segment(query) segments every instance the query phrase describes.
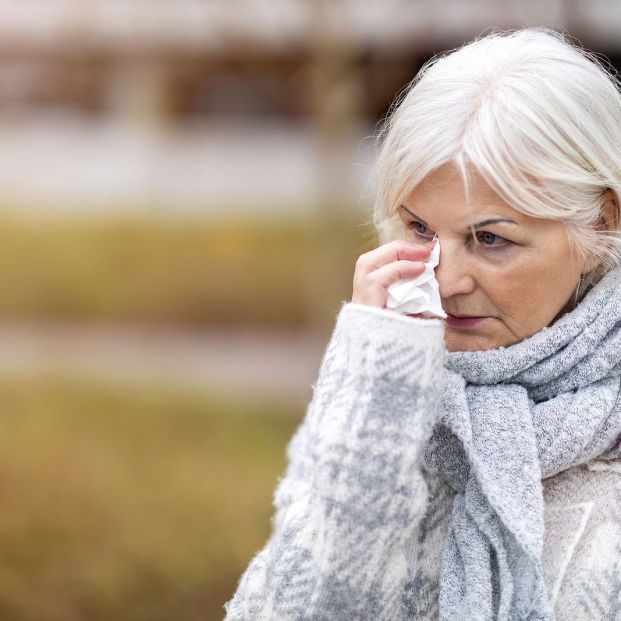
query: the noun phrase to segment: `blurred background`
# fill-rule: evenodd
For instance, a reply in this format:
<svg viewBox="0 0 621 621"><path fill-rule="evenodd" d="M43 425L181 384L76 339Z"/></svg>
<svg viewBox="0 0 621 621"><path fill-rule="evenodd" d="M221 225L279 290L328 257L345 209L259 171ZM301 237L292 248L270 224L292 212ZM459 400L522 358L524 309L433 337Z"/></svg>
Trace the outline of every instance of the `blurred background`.
<svg viewBox="0 0 621 621"><path fill-rule="evenodd" d="M0 0L0 619L12 621L185 621L221 619L241 573L269 536L273 491L286 466L285 446L303 416L338 310L350 298L355 259L378 244L372 225L374 133L394 98L432 54L461 45L489 29L543 24L566 31L619 66L621 5L611 0L488 1L482 0Z"/></svg>

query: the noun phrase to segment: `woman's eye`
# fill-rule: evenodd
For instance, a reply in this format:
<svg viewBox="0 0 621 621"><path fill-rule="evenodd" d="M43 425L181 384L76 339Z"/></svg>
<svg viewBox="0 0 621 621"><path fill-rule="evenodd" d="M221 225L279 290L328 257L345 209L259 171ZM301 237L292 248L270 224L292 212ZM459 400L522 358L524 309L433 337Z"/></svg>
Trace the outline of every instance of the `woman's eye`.
<svg viewBox="0 0 621 621"><path fill-rule="evenodd" d="M422 237L428 237L431 239L434 237L429 233L425 232L429 230L425 225L417 221L413 221L406 223L407 228L413 231L417 236Z"/></svg>
<svg viewBox="0 0 621 621"><path fill-rule="evenodd" d="M481 243L485 245L492 246L498 246L505 245L501 242L506 240L500 236L486 231L477 232L477 240ZM494 243L495 240L503 240L499 243Z"/></svg>

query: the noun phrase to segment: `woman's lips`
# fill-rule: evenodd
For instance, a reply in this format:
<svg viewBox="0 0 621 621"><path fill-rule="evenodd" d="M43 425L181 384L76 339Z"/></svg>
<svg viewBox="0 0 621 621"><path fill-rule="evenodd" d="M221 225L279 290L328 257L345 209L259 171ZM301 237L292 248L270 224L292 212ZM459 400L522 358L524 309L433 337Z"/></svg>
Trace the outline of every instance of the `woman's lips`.
<svg viewBox="0 0 621 621"><path fill-rule="evenodd" d="M447 317L445 319L446 325L453 327L460 328L472 328L477 326L481 324L484 320L489 318L484 316L468 316L458 317L451 315L447 313Z"/></svg>

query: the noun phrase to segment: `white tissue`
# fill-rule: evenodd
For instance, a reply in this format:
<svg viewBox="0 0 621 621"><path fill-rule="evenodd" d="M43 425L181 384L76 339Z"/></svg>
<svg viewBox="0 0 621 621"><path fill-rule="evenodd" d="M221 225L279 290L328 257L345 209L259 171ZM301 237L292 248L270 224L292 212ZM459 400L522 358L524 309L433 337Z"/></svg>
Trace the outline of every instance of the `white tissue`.
<svg viewBox="0 0 621 621"><path fill-rule="evenodd" d="M447 315L442 308L439 293L439 285L434 273L434 268L439 264L440 248L440 243L438 238L431 252L429 259L425 264L425 271L414 279L397 281L388 287L386 307L405 314L413 313L421 313L446 319Z"/></svg>

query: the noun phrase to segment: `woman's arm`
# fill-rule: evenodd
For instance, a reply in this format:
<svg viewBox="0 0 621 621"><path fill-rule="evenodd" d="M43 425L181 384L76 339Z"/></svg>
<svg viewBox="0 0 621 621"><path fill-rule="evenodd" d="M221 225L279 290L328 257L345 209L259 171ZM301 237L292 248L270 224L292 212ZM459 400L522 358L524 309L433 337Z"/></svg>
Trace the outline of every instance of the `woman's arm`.
<svg viewBox="0 0 621 621"><path fill-rule="evenodd" d="M273 531L268 543L253 559L242 576L234 597L226 605L226 621L353 620L397 621L405 617L401 603L407 572L406 548L412 554L412 542L416 540L417 527L426 507L427 489L421 473L421 454L440 409L441 371L445 358L443 321L411 318L386 310L351 302L342 305L331 340L325 351L306 416L286 448L290 463L275 492Z"/></svg>

